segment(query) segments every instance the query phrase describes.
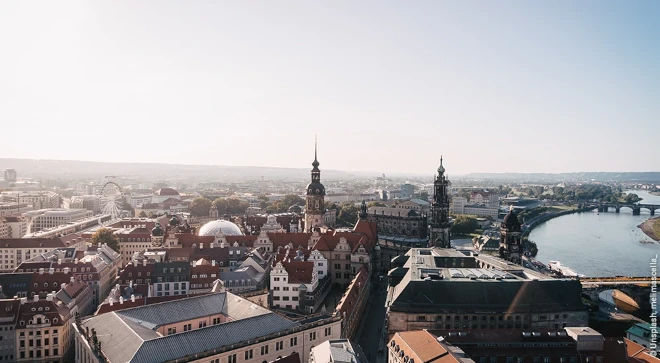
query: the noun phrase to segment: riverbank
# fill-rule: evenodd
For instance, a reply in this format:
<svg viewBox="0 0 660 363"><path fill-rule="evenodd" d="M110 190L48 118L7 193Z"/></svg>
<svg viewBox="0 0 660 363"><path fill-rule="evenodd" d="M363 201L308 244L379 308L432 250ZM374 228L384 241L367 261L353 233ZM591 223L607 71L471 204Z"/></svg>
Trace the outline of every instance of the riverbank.
<svg viewBox="0 0 660 363"><path fill-rule="evenodd" d="M655 241L660 242L660 217L654 217L656 218L651 218L645 221L637 226L639 228L649 237Z"/></svg>
<svg viewBox="0 0 660 363"><path fill-rule="evenodd" d="M530 222L525 222L526 226L523 230L522 236L525 237L529 235L534 228L554 218L566 215L588 211L585 209L566 209L559 212L550 213L541 215L536 217Z"/></svg>

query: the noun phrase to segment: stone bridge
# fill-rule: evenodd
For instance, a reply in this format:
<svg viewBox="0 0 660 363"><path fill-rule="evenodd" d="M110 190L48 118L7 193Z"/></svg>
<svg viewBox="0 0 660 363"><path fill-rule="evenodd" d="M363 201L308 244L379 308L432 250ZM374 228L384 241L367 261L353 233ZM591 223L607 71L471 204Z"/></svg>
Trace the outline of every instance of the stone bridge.
<svg viewBox="0 0 660 363"><path fill-rule="evenodd" d="M628 208L632 210L632 215L640 215L641 209L645 209L650 211L651 216L654 216L656 210L660 210L660 205L639 203L640 204L626 203L592 203L590 204L586 204L586 207L591 208L597 208L599 212L608 212L610 208L614 209L616 213L620 212L621 208Z"/></svg>

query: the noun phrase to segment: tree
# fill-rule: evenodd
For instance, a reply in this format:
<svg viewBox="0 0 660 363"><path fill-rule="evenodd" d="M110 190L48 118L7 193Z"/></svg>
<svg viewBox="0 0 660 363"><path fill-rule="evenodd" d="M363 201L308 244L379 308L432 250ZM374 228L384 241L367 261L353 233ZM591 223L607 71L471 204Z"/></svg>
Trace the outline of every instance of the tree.
<svg viewBox="0 0 660 363"><path fill-rule="evenodd" d="M349 227L354 225L357 221L359 208L353 203L347 202L348 203L343 203L338 211L337 219L337 223L341 226Z"/></svg>
<svg viewBox="0 0 660 363"><path fill-rule="evenodd" d="M633 193L630 193L625 195L624 200L627 203L635 203L640 201L641 199L638 195Z"/></svg>
<svg viewBox="0 0 660 363"><path fill-rule="evenodd" d="M213 201L212 205L213 205L217 208L219 215L230 214L230 215L241 214L245 213L246 209L249 207L249 203L235 198L218 198Z"/></svg>
<svg viewBox="0 0 660 363"><path fill-rule="evenodd" d="M209 199L202 197L196 197L190 204L190 211L191 215L196 216L208 216L212 203Z"/></svg>
<svg viewBox="0 0 660 363"><path fill-rule="evenodd" d="M91 239L92 243L97 244L107 244L111 248L117 252L119 252L119 243L116 236L114 235L113 231L107 228L100 228L93 234Z"/></svg>
<svg viewBox="0 0 660 363"><path fill-rule="evenodd" d="M451 232L457 234L466 234L473 233L479 226L476 218L471 216L463 215L457 215L451 228Z"/></svg>
<svg viewBox="0 0 660 363"><path fill-rule="evenodd" d="M146 218L149 216L144 212L146 211L142 211L140 212L138 217L141 218Z"/></svg>
<svg viewBox="0 0 660 363"><path fill-rule="evenodd" d="M131 204L129 202L127 197L125 197L123 203L123 210L129 211L131 217L135 216L135 210Z"/></svg>

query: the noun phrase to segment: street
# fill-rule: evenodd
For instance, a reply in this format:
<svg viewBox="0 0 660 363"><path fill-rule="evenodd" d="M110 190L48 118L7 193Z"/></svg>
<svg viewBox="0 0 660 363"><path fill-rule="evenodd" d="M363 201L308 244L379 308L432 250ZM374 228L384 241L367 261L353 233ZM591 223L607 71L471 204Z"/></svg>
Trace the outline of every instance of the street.
<svg viewBox="0 0 660 363"><path fill-rule="evenodd" d="M383 348L387 344L384 340L383 335L386 312L385 304L387 295L386 291L387 285L386 275L382 282L374 282L372 293L364 313L361 324L356 335L357 341L367 356L370 363L379 362L386 362L386 354L378 355L379 344Z"/></svg>

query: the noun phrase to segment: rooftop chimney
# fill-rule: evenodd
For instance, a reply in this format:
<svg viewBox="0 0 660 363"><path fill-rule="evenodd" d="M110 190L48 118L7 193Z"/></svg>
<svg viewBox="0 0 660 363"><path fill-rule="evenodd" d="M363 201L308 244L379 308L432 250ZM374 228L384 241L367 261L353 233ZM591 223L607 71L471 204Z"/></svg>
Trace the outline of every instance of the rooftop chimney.
<svg viewBox="0 0 660 363"><path fill-rule="evenodd" d="M55 271L55 269L53 268L49 268L49 274L53 275Z"/></svg>
<svg viewBox="0 0 660 363"><path fill-rule="evenodd" d="M62 283L60 286L62 290L66 288L67 284L66 283Z"/></svg>
<svg viewBox="0 0 660 363"><path fill-rule="evenodd" d="M143 259L143 266L147 266L147 259L145 259L147 258Z"/></svg>
<svg viewBox="0 0 660 363"><path fill-rule="evenodd" d="M108 298L108 302L110 306L113 306L114 302L114 300L111 296Z"/></svg>
<svg viewBox="0 0 660 363"><path fill-rule="evenodd" d="M43 275L44 271L44 268L39 268L39 274L42 275Z"/></svg>
<svg viewBox="0 0 660 363"><path fill-rule="evenodd" d="M27 301L27 297L22 297L21 299L20 297L21 305L22 305L26 303Z"/></svg>
<svg viewBox="0 0 660 363"><path fill-rule="evenodd" d="M38 302L39 300L39 295L37 294L36 293L33 299L34 302Z"/></svg>
<svg viewBox="0 0 660 363"><path fill-rule="evenodd" d="M70 279L70 283L74 283L75 281L75 280L74 276L71 276Z"/></svg>
<svg viewBox="0 0 660 363"><path fill-rule="evenodd" d="M210 248L214 248L214 244L216 243L212 242L210 244Z"/></svg>
<svg viewBox="0 0 660 363"><path fill-rule="evenodd" d="M119 300L120 304L123 304L124 300L123 296L120 296Z"/></svg>
<svg viewBox="0 0 660 363"><path fill-rule="evenodd" d="M216 261L214 260L212 260L212 266L215 266L216 265Z"/></svg>
<svg viewBox="0 0 660 363"><path fill-rule="evenodd" d="M61 265L62 261L61 259L58 259L57 264L60 265Z"/></svg>
<svg viewBox="0 0 660 363"><path fill-rule="evenodd" d="M49 293L50 294L47 294L46 300L49 301L53 301L53 295Z"/></svg>
<svg viewBox="0 0 660 363"><path fill-rule="evenodd" d="M69 267L65 267L63 270L64 273L67 274L70 272L70 268Z"/></svg>
<svg viewBox="0 0 660 363"><path fill-rule="evenodd" d="M203 242L200 242L200 247L198 248L203 249Z"/></svg>
<svg viewBox="0 0 660 363"><path fill-rule="evenodd" d="M135 295L133 294L131 294L131 302L135 302Z"/></svg>
<svg viewBox="0 0 660 363"><path fill-rule="evenodd" d="M74 261L74 264L78 264L79 259L78 261L77 257Z"/></svg>

